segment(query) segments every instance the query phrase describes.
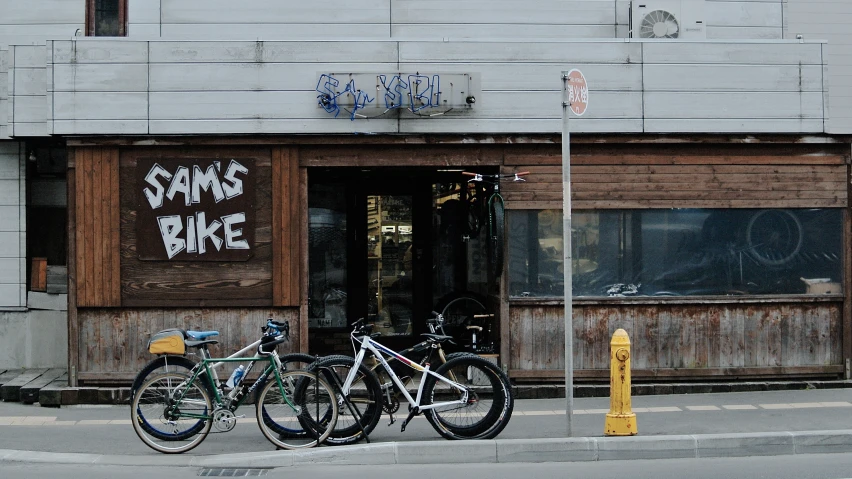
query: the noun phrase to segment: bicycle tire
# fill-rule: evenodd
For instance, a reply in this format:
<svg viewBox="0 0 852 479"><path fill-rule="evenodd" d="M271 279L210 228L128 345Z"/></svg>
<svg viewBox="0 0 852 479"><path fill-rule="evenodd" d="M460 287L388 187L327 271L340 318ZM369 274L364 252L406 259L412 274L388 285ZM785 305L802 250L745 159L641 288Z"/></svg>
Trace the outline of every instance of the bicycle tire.
<svg viewBox="0 0 852 479"><path fill-rule="evenodd" d="M781 266L792 260L800 251L804 240L803 227L797 215L789 210L782 209L778 210L770 209L764 209L752 215L748 222L745 235L749 253L761 264L765 266ZM769 230L764 223L772 223Z"/></svg>
<svg viewBox="0 0 852 479"><path fill-rule="evenodd" d="M488 263L489 271L489 277L493 279L499 278L503 272L504 254L505 226L505 214L503 200L499 194L494 194L489 201L489 230L488 245L489 259Z"/></svg>
<svg viewBox="0 0 852 479"><path fill-rule="evenodd" d="M429 375L424 386L424 397L428 405L460 399L466 393L468 397L466 404L431 408L424 411L427 420L440 435L448 439L490 439L496 437L506 426L510 420L514 405L513 394L504 373L495 365L475 355L459 355L439 367L435 372L462 385L464 390L452 386Z"/></svg>
<svg viewBox="0 0 852 479"><path fill-rule="evenodd" d="M352 413L342 399L342 394L340 390L355 361L352 357L341 355L326 356L308 367L308 372L315 373L318 369L335 390L338 396L339 412L337 423L325 442L332 445L344 445L353 444L361 440L375 429L381 416L384 398L379 380L375 372L364 364L359 365L358 374L351 388L349 401L352 407L361 415L360 427Z"/></svg>
<svg viewBox="0 0 852 479"><path fill-rule="evenodd" d="M194 448L205 439L212 425L212 411L213 407L207 388L196 381L187 384L191 376L177 372L169 372L152 377L141 386L131 402L131 420L135 433L146 445L159 452L171 454L185 452ZM181 420L182 414L205 415L204 419L191 418ZM177 402L175 411L169 412L173 402ZM204 423L200 429L196 426L198 421ZM186 425L190 425L185 429L178 429Z"/></svg>
<svg viewBox="0 0 852 479"><path fill-rule="evenodd" d="M335 392L325 379L318 375L301 370L284 372L280 375L283 394L278 382L270 380L266 382L260 392L256 406L256 416L259 427L264 436L277 447L287 449L297 449L313 447L323 442L333 430L338 416L338 405ZM300 429L304 434L291 434L295 429Z"/></svg>

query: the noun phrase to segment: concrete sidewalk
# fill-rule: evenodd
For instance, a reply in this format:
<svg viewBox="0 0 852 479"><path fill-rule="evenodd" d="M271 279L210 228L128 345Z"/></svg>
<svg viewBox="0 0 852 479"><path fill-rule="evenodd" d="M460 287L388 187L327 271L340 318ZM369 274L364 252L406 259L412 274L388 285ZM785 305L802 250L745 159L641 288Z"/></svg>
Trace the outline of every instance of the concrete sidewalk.
<svg viewBox="0 0 852 479"><path fill-rule="evenodd" d="M390 428L385 415L371 436L371 443L293 451L274 451L258 432L251 410L233 432L212 435L197 448L182 455L168 456L147 449L131 430L128 406L73 407L54 409L0 402L0 462L99 464L140 466L165 465L192 467L282 467L310 464L414 464L439 462L454 463L555 462L746 456L852 452L852 389L813 389L807 390L641 396L632 398L639 434L632 437L604 437L603 430L609 398L575 398L572 420L572 437L566 437L565 399L519 399L509 425L496 440L450 441L440 439L423 418L415 419L405 433L399 432L399 422Z"/></svg>

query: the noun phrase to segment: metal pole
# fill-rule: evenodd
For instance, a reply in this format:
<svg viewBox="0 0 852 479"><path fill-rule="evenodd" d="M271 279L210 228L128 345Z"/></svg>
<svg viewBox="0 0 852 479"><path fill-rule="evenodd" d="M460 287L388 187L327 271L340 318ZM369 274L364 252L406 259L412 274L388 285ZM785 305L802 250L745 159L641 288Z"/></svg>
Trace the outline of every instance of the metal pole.
<svg viewBox="0 0 852 479"><path fill-rule="evenodd" d="M567 92L567 75L563 75L563 98L562 102L563 122L562 153L563 210L563 257L564 295L565 377L566 414L567 430L567 436L572 437L573 393L573 331L572 308L572 258L571 235L571 198L570 175L570 131L569 118L571 113Z"/></svg>

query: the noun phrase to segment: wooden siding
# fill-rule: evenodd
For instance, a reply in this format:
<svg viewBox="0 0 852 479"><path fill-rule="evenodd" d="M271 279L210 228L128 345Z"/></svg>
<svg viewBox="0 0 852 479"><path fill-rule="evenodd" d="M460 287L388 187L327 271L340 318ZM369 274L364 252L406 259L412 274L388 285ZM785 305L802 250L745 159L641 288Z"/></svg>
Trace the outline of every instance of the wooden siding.
<svg viewBox="0 0 852 479"><path fill-rule="evenodd" d="M300 197L301 193L298 154L296 148L273 148L272 153L272 229L273 251L273 306L298 306L301 301L300 285L301 259L302 253L300 235L302 231L300 226L303 221L301 204L307 200Z"/></svg>
<svg viewBox="0 0 852 479"><path fill-rule="evenodd" d="M154 357L147 350L147 341L153 333L166 328L176 328L200 330L215 330L220 331L219 344L211 347L213 355L227 356L258 339L266 319L271 317L279 321L287 320L294 326L298 320L298 309L284 308L257 309L253 308L183 309L90 309L80 308L77 312L78 328L74 340L80 345L75 358L79 379L82 383L117 382L128 384L143 366ZM298 351L299 337L298 328L291 326L291 339L277 347L280 354Z"/></svg>
<svg viewBox="0 0 852 479"><path fill-rule="evenodd" d="M82 307L121 307L120 281L119 236L119 149L110 147L85 147L73 150L75 187L74 235L70 239L76 243L76 282L77 306Z"/></svg>
<svg viewBox="0 0 852 479"><path fill-rule="evenodd" d="M833 148L807 147L770 147L757 149L727 145L693 148L670 146L661 155L657 146L637 145L624 148L594 148L587 145L572 146L571 165L572 209L668 208L674 205L685 208L751 208L784 207L792 208L847 207L846 163L849 154ZM525 183L507 182L502 189L507 208L517 209L562 208L562 157L557 147L520 153L507 152L503 172L531 171Z"/></svg>
<svg viewBox="0 0 852 479"><path fill-rule="evenodd" d="M609 377L611 336L619 328L625 329L630 337L632 352L631 360L635 377L686 377L746 375L781 375L787 373L838 373L843 370L842 347L842 302L748 304L711 302L705 304L646 304L592 305L574 304L573 309L573 346L575 374L579 377L605 379ZM510 375L516 378L564 378L564 305L544 305L511 304L509 313Z"/></svg>
<svg viewBox="0 0 852 479"><path fill-rule="evenodd" d="M272 178L270 148L233 148L220 148L164 149L136 149L122 150L120 174L121 196L121 290L122 304L126 306L184 306L188 307L227 306L269 306L273 304ZM254 158L257 181L255 188L255 243L252 257L245 262L175 261L141 261L136 254L136 209L137 205L136 176L136 159L141 157L152 158L200 158Z"/></svg>

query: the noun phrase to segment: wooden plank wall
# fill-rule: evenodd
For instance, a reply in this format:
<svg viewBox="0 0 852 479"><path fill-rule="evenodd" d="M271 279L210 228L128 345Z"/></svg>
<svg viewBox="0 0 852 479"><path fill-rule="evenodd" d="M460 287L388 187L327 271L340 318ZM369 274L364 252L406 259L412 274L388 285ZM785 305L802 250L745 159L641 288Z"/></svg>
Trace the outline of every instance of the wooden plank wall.
<svg viewBox="0 0 852 479"><path fill-rule="evenodd" d="M74 236L70 239L76 243L76 294L78 307L121 307L119 241L119 149L114 147L85 147L74 150L75 205L74 224Z"/></svg>
<svg viewBox="0 0 852 479"><path fill-rule="evenodd" d="M220 331L219 344L211 347L213 355L227 356L258 339L266 319L270 317L278 321L289 320L292 326L297 325L299 313L297 308L222 308L213 309L191 308L182 309L166 308L125 308L117 309L89 308L79 310L77 315L79 331L78 378L88 384L120 382L127 383L153 356L145 349L150 335L160 330L173 327L198 330L216 330ZM291 339L277 347L280 354L298 351L300 329L291 326Z"/></svg>
<svg viewBox="0 0 852 479"><path fill-rule="evenodd" d="M240 148L218 147L214 148L160 149L122 149L120 174L121 196L121 296L123 306L179 306L194 307L225 306L272 306L273 299L272 180L270 148ZM258 182L255 188L255 243L252 256L248 261L223 263L204 261L193 262L177 261L140 261L136 253L136 209L137 199L136 182L136 159L140 157L171 158L200 157L209 158L254 158Z"/></svg>
<svg viewBox="0 0 852 479"><path fill-rule="evenodd" d="M617 328L625 328L631 340L633 373L636 378L650 377L765 376L792 374L836 374L843 371L842 346L842 301L833 302L752 304L728 303L665 305L661 304L573 305L573 344L575 373L578 378L609 378L611 337ZM564 306L555 303L544 305L510 305L509 340L512 345L509 362L510 376L517 379L564 378Z"/></svg>
<svg viewBox="0 0 852 479"><path fill-rule="evenodd" d="M762 145L758 148L732 145L682 146L633 145L602 147L582 145L572 146L571 166L572 208L576 210L601 209L669 208L675 205L682 208L838 208L847 206L846 163L849 152L823 146L802 146ZM502 190L508 209L562 209L562 152L555 146L532 149L525 152L507 151L502 172L531 171L524 183L506 182Z"/></svg>
<svg viewBox="0 0 852 479"><path fill-rule="evenodd" d="M307 198L301 198L298 150L294 148L273 148L272 153L272 226L273 256L273 306L299 306L301 299L301 239L301 205L307 202Z"/></svg>

